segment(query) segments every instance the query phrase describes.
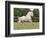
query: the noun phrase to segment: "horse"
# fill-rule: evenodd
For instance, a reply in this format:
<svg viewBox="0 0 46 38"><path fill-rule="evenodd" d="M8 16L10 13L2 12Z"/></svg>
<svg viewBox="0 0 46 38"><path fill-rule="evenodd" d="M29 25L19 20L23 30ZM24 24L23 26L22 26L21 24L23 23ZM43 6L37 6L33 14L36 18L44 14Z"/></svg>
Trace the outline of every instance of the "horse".
<svg viewBox="0 0 46 38"><path fill-rule="evenodd" d="M33 12L31 11L29 11L26 16L24 16L18 17L18 21L19 23L25 21L27 21L32 22L32 18L31 17L33 16Z"/></svg>

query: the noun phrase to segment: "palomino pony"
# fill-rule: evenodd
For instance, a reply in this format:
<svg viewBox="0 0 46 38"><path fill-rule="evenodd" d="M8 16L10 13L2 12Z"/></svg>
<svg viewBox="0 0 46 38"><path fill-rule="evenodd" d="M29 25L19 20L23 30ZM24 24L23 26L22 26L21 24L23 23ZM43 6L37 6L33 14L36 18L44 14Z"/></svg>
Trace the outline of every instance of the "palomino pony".
<svg viewBox="0 0 46 38"><path fill-rule="evenodd" d="M19 24L22 20L23 23L23 21L27 21L32 22L32 18L31 17L33 16L33 12L31 11L32 12L28 12L26 16L18 17L18 20Z"/></svg>

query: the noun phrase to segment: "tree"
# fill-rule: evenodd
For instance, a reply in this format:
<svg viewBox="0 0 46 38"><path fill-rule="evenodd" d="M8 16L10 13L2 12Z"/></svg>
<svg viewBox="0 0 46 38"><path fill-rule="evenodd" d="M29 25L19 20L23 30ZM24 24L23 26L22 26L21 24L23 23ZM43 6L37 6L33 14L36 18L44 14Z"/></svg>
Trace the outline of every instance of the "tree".
<svg viewBox="0 0 46 38"><path fill-rule="evenodd" d="M33 12L34 16L33 17L33 22L39 22L39 9L34 9Z"/></svg>

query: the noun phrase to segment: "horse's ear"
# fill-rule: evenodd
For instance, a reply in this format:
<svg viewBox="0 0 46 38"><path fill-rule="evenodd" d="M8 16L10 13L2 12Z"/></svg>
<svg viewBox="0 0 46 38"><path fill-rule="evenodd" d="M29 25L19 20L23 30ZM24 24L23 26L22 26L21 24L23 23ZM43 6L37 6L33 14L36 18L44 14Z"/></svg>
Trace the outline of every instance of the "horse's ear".
<svg viewBox="0 0 46 38"><path fill-rule="evenodd" d="M30 9L30 12L33 12L34 9Z"/></svg>

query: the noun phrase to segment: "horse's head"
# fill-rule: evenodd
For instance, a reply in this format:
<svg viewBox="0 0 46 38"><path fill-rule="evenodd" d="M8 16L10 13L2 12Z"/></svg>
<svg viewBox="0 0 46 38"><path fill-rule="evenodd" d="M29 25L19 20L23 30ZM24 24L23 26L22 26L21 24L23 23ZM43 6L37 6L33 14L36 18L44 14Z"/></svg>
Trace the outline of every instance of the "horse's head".
<svg viewBox="0 0 46 38"><path fill-rule="evenodd" d="M33 17L33 9L30 9L26 16L31 17Z"/></svg>
<svg viewBox="0 0 46 38"><path fill-rule="evenodd" d="M33 12L31 11L32 12L29 11L26 16L31 16L29 17L33 16Z"/></svg>
<svg viewBox="0 0 46 38"><path fill-rule="evenodd" d="M30 12L30 16L33 16L33 12Z"/></svg>
<svg viewBox="0 0 46 38"><path fill-rule="evenodd" d="M29 13L30 11L30 16L33 16L33 11L34 9L32 9L34 8L30 9Z"/></svg>

